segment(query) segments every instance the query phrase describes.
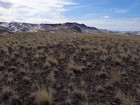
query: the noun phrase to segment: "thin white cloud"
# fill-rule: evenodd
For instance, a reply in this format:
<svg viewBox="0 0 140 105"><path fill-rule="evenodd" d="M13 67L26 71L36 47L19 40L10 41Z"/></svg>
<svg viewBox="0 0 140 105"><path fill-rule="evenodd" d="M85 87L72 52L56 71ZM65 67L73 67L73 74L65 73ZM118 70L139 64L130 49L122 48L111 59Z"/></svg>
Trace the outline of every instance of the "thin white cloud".
<svg viewBox="0 0 140 105"><path fill-rule="evenodd" d="M114 11L117 13L125 14L129 12L129 10L127 9L122 9L116 8Z"/></svg>
<svg viewBox="0 0 140 105"><path fill-rule="evenodd" d="M108 16L105 16L102 18L106 19L110 19L112 17Z"/></svg>
<svg viewBox="0 0 140 105"><path fill-rule="evenodd" d="M4 4L4 5L0 2L0 21L4 21L8 22L15 21L19 22L38 23L59 23L70 22L74 22L85 23L86 25L93 26L98 28L114 30L122 30L131 31L140 30L140 18L134 19L124 19L126 20L120 19L114 19L107 15L108 16L101 17L101 19L88 19L91 17L98 14L90 14L86 16L81 17L79 17L84 19L82 20L74 20L70 19L63 14L68 11L70 10L64 6L80 6L80 5L74 2L71 1L73 0L5 0L5 2L1 0L0 0L1 1L5 3L10 3L10 5L8 4ZM130 12L126 9L120 9L116 8L111 10L112 12L124 14L128 12ZM86 18L83 18L84 17Z"/></svg>
<svg viewBox="0 0 140 105"><path fill-rule="evenodd" d="M41 20L55 20L59 19L58 20L63 18L65 21L65 17L63 15L64 12L69 11L69 9L66 9L65 6L70 5L77 5L77 3L75 3L70 0L7 0L7 4L9 2L13 5L7 9L5 7L5 11L3 8L0 8L0 14L3 14L3 16L0 16L0 18L5 18L5 21L9 21L7 22L14 21L20 21L17 19L21 18L20 19L26 22L26 20L30 20L34 19ZM30 22L32 21L27 21Z"/></svg>
<svg viewBox="0 0 140 105"><path fill-rule="evenodd" d="M7 9L11 8L13 4L10 2L5 1L1 0L0 1L0 8L4 8Z"/></svg>

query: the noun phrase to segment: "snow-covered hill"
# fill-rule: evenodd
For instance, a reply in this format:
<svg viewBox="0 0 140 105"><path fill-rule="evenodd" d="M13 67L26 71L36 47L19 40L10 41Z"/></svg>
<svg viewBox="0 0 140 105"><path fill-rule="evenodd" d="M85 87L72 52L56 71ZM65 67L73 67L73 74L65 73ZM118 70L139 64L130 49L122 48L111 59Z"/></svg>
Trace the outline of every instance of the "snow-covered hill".
<svg viewBox="0 0 140 105"><path fill-rule="evenodd" d="M34 24L26 23L14 22L8 23L4 22L0 22L0 26L3 27L7 28L9 31L14 32L34 32L41 31L56 30L60 28L60 27L64 29L68 29L73 30L79 32L85 33L89 33L98 32L99 30L97 28L93 27L89 27L83 24L73 23L56 24Z"/></svg>
<svg viewBox="0 0 140 105"><path fill-rule="evenodd" d="M104 33L114 35L140 35L140 31L133 31L135 32L127 31L112 31L104 29L98 29L94 27L89 27L84 24L74 23L66 22L68 23L58 24L32 24L28 23L14 22L7 23L5 22L0 22L0 30L1 34L3 32L34 32L43 31L50 32L61 31L70 30L75 32L86 33Z"/></svg>

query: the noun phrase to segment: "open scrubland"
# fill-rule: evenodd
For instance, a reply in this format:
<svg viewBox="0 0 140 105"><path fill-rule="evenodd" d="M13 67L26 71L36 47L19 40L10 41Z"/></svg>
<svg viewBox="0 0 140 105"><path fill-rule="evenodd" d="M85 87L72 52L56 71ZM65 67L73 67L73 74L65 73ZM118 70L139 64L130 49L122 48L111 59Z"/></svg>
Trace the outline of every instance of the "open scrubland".
<svg viewBox="0 0 140 105"><path fill-rule="evenodd" d="M4 33L0 35L0 105L140 105L140 36L120 36L98 35L74 33L64 33L60 32L56 33L36 32L38 33L10 33L8 34Z"/></svg>

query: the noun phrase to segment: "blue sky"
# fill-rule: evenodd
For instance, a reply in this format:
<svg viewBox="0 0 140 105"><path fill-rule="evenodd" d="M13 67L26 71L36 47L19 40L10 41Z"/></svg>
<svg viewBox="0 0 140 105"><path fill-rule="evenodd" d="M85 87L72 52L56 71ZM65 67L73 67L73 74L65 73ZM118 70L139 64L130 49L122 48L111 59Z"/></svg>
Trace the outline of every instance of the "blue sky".
<svg viewBox="0 0 140 105"><path fill-rule="evenodd" d="M114 30L125 30L127 31L132 30L132 31L136 30L140 30L140 0L87 0L75 0L75 2L80 3L79 7L71 6L67 8L74 8L70 11L65 14L74 20L79 20L84 23L84 22L89 25L91 26L95 26L99 28L104 28Z"/></svg>
<svg viewBox="0 0 140 105"><path fill-rule="evenodd" d="M84 18L89 19L98 18L96 19L101 18L102 18L106 16L109 16L110 18L119 19L126 18L124 19L135 18L139 18L140 16L140 0L76 0L74 1L80 4L79 9L77 5L77 9L75 6L75 9L71 9L71 11L67 12L67 16L71 15L74 18L75 17L79 19ZM70 8L73 6L69 7Z"/></svg>
<svg viewBox="0 0 140 105"><path fill-rule="evenodd" d="M87 25L92 26L99 28L112 30L131 31L140 31L140 0L0 0L0 21L4 21L8 22L15 21L23 22L36 23L55 23L74 22L83 23Z"/></svg>

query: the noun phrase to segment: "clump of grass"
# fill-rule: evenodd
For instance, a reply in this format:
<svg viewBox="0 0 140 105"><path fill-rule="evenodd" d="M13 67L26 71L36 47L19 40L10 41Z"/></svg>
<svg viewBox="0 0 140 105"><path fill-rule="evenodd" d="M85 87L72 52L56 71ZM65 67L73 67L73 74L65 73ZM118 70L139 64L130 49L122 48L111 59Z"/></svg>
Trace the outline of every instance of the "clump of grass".
<svg viewBox="0 0 140 105"><path fill-rule="evenodd" d="M11 77L8 77L7 81L9 82L7 83L10 83L14 81L15 80Z"/></svg>
<svg viewBox="0 0 140 105"><path fill-rule="evenodd" d="M111 79L110 77L110 81L113 85L115 83L119 83L121 80L121 74L122 74L120 70L116 70L118 71L111 71L110 75Z"/></svg>
<svg viewBox="0 0 140 105"><path fill-rule="evenodd" d="M15 95L11 98L10 103L10 105L22 105L22 102L20 98L18 97L20 96Z"/></svg>
<svg viewBox="0 0 140 105"><path fill-rule="evenodd" d="M47 57L47 61L51 64L57 65L58 63L58 61L55 57L49 56Z"/></svg>
<svg viewBox="0 0 140 105"><path fill-rule="evenodd" d="M85 67L86 66L74 63L70 63L68 66L70 69L75 70L82 71Z"/></svg>
<svg viewBox="0 0 140 105"><path fill-rule="evenodd" d="M74 90L72 94L73 94L73 98L77 98L77 100L80 100L84 102L87 97L87 93L83 90L82 90L75 88L74 89Z"/></svg>
<svg viewBox="0 0 140 105"><path fill-rule="evenodd" d="M122 59L114 55L112 56L112 60L115 64L120 65L122 64Z"/></svg>
<svg viewBox="0 0 140 105"><path fill-rule="evenodd" d="M8 69L9 72L16 71L17 70L16 66L12 66L9 68Z"/></svg>
<svg viewBox="0 0 140 105"><path fill-rule="evenodd" d="M106 71L98 71L100 72L96 72L95 75L96 76L101 78L99 79L106 79L108 74L107 73Z"/></svg>
<svg viewBox="0 0 140 105"><path fill-rule="evenodd" d="M8 64L9 60L8 59L4 59L4 61L3 61L5 66Z"/></svg>
<svg viewBox="0 0 140 105"><path fill-rule="evenodd" d="M96 88L96 92L103 92L104 90L103 86L99 85L97 85Z"/></svg>
<svg viewBox="0 0 140 105"><path fill-rule="evenodd" d="M82 50L92 50L94 48L90 45L82 45L78 47Z"/></svg>
<svg viewBox="0 0 140 105"><path fill-rule="evenodd" d="M108 56L106 55L102 55L100 58L100 60L105 62L106 61Z"/></svg>
<svg viewBox="0 0 140 105"><path fill-rule="evenodd" d="M44 67L51 67L51 64L46 60L44 64Z"/></svg>
<svg viewBox="0 0 140 105"><path fill-rule="evenodd" d="M121 103L124 105L136 105L135 100L135 99L129 96L126 96L122 91L118 90L116 93L116 96L115 97L119 99L120 99Z"/></svg>
<svg viewBox="0 0 140 105"><path fill-rule="evenodd" d="M65 59L65 54L63 53L61 53L58 58L58 60L62 60Z"/></svg>
<svg viewBox="0 0 140 105"><path fill-rule="evenodd" d="M35 54L34 57L35 59L39 59L40 57L40 55L39 54Z"/></svg>
<svg viewBox="0 0 140 105"><path fill-rule="evenodd" d="M2 90L2 100L5 102L9 100L14 94L15 93L10 87L6 86L4 86Z"/></svg>
<svg viewBox="0 0 140 105"><path fill-rule="evenodd" d="M26 83L29 83L30 81L30 77L26 75L26 76L23 77L23 81Z"/></svg>
<svg viewBox="0 0 140 105"><path fill-rule="evenodd" d="M52 96L44 89L43 90L39 90L36 94L35 97L38 104L39 105L51 105L52 100Z"/></svg>
<svg viewBox="0 0 140 105"><path fill-rule="evenodd" d="M0 71L3 71L5 68L4 64L0 64Z"/></svg>

